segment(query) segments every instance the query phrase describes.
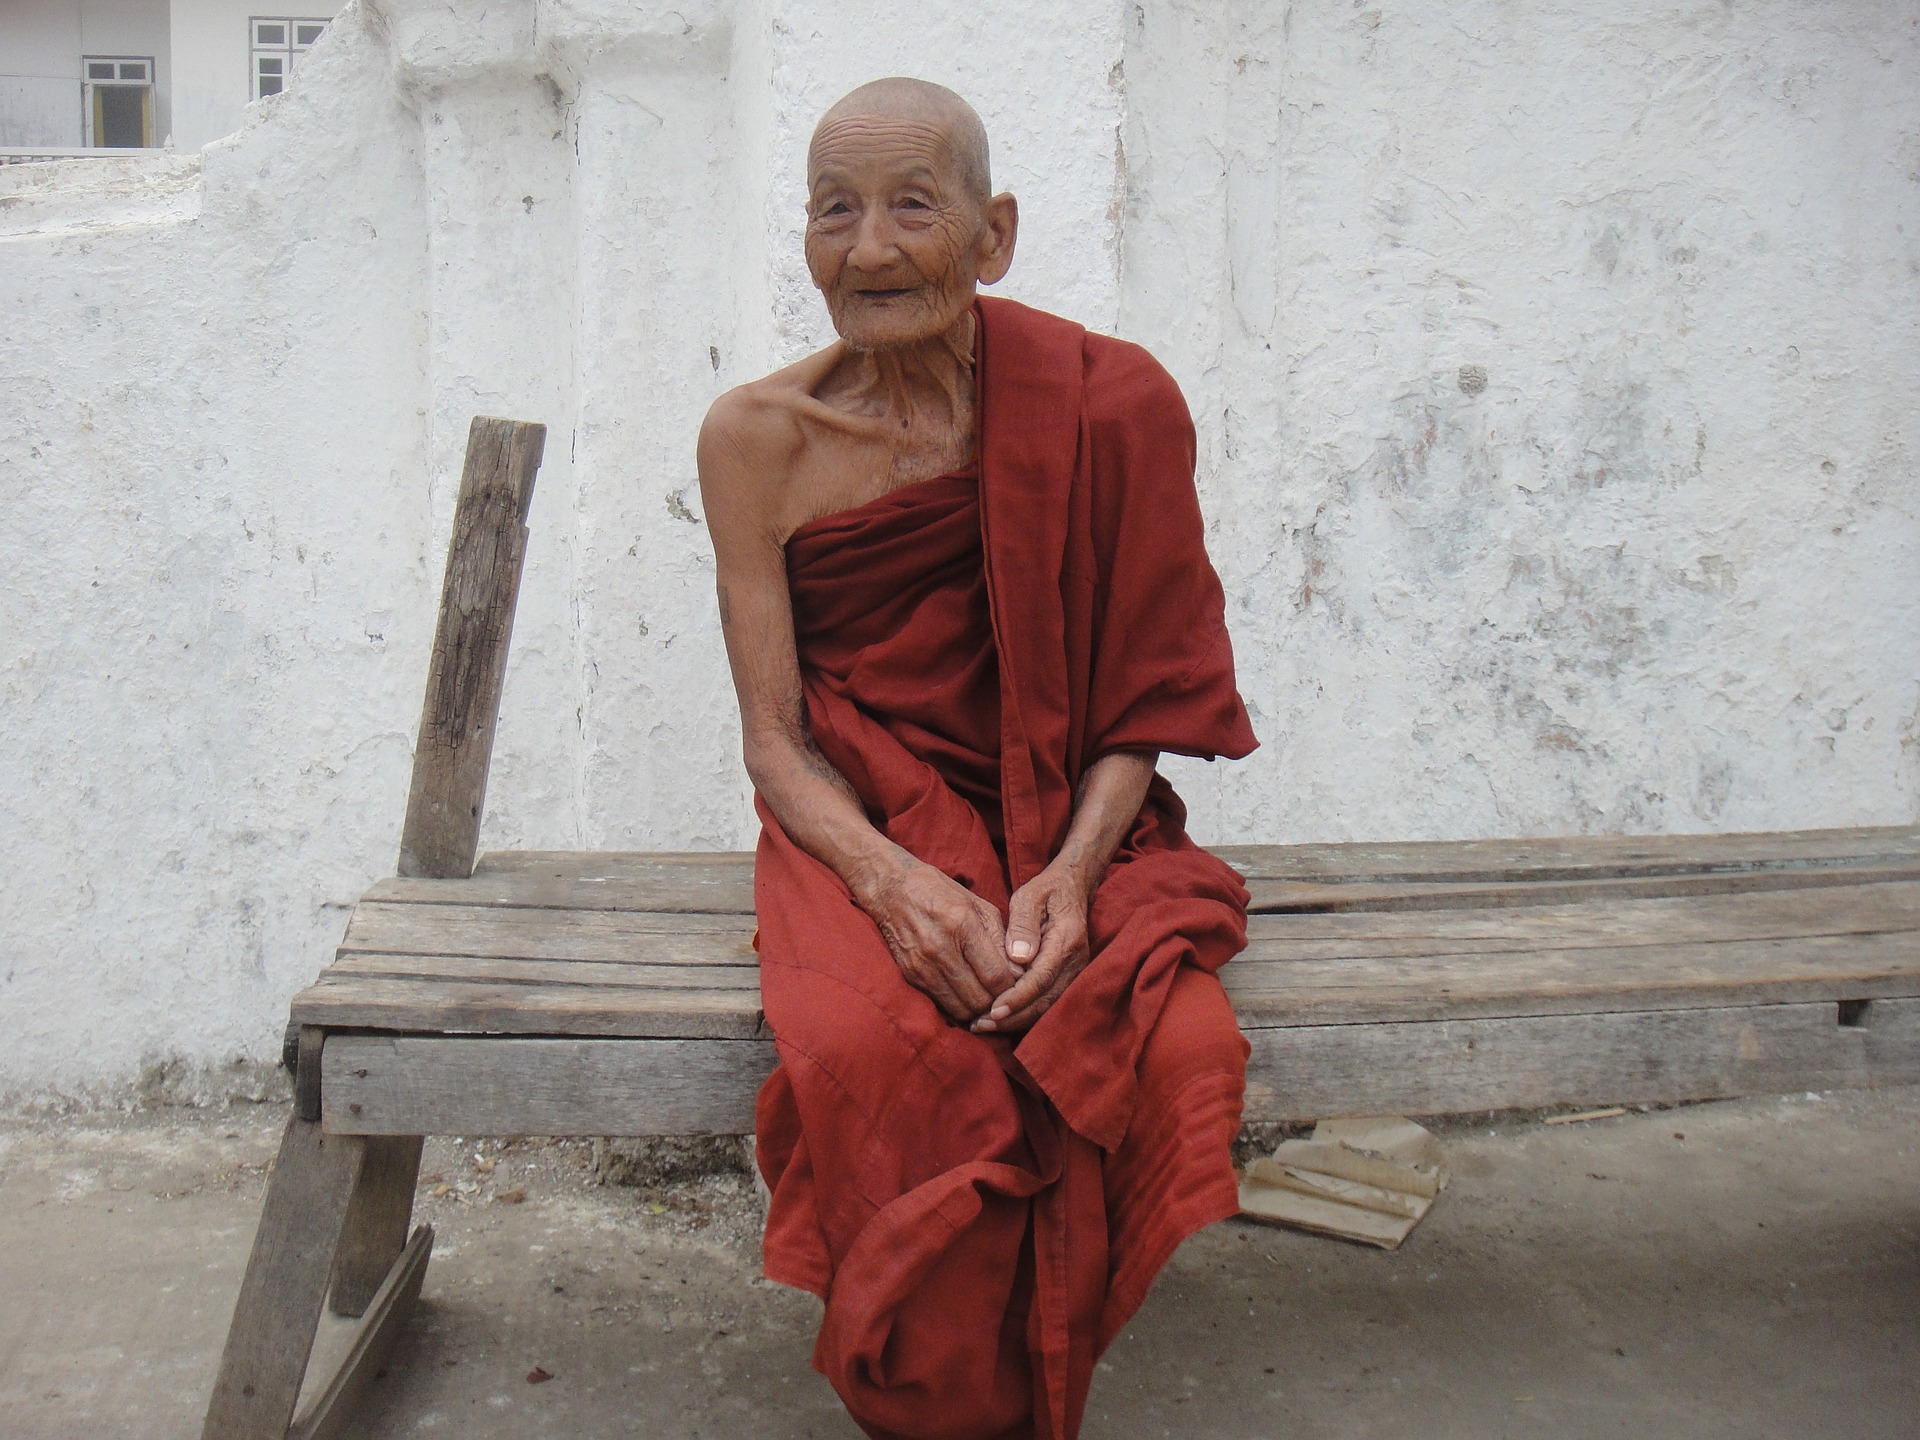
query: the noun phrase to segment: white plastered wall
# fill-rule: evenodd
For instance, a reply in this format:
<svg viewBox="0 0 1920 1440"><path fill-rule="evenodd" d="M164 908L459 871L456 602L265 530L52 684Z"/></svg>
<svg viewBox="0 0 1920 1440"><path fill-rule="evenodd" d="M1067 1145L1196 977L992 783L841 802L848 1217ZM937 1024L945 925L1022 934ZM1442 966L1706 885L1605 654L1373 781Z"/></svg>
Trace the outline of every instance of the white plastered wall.
<svg viewBox="0 0 1920 1440"><path fill-rule="evenodd" d="M690 7L522 0L455 12L421 0L360 0L277 98L203 158L0 175L0 485L16 517L0 540L0 718L13 750L0 779L0 1089L17 1096L120 1093L135 1079L271 1057L287 997L323 963L355 895L392 864L459 451L476 410L550 425L484 836L490 846L736 847L752 834L691 451L712 396L813 346L828 332L797 252L801 162L812 119L846 87L881 73L925 73L972 96L994 133L996 178L1023 199L1022 250L1004 292L1149 344L1183 383L1201 431L1201 487L1262 752L1237 766L1174 765L1204 839L1276 840L1894 823L1916 818L1920 676L1912 396L1920 379L1920 42L1899 8L1866 2L1512 7L1490 0L1389 12L1325 0L1286 8L1067 0L1043 21L1008 0L905 18L892 5L710 0Z"/></svg>

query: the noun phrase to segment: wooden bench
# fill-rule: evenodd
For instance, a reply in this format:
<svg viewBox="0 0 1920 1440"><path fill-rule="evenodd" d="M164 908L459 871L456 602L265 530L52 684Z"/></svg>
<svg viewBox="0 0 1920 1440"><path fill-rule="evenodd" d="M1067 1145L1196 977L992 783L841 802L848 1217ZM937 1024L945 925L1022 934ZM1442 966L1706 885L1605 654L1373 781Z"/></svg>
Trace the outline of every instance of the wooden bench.
<svg viewBox="0 0 1920 1440"><path fill-rule="evenodd" d="M293 1002L289 1049L296 1094L204 1429L218 1440L337 1436L416 1298L433 1239L427 1226L408 1235L423 1135L735 1135L751 1131L753 1094L775 1060L758 1001L750 855L510 852L474 857L540 428L476 419L456 519L398 876L375 885L355 910L334 964ZM1253 891L1249 949L1223 973L1252 1050L1245 1117L1251 1122L1682 1100L1920 1081L1920 827L1712 836L1221 848ZM294 1413L322 1305L362 1319L348 1355L296 1421Z"/></svg>

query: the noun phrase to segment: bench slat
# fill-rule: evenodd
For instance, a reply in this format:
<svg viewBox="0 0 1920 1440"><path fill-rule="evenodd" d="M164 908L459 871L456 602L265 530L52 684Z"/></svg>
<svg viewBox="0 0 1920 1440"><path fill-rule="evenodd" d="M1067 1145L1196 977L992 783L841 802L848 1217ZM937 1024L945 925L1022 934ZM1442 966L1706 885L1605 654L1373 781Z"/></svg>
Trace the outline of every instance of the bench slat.
<svg viewBox="0 0 1920 1440"><path fill-rule="evenodd" d="M1250 940L1282 946L1290 956L1443 954L1452 951L1658 944L1698 940L1753 939L1920 930L1920 882L1903 881L1805 890L1769 890L1730 895L1625 899L1518 908L1350 913L1249 917Z"/></svg>
<svg viewBox="0 0 1920 1440"><path fill-rule="evenodd" d="M1271 878L1330 879L1454 879L1561 878L1719 869L1780 869L1816 865L1920 860L1920 825L1791 831L1635 836L1604 835L1434 841L1215 846L1214 851L1247 874ZM629 880L674 873L691 876L716 870L751 869L752 852L589 851L490 851L479 858L474 879L507 874L590 875Z"/></svg>
<svg viewBox="0 0 1920 1440"><path fill-rule="evenodd" d="M644 911L663 914L722 914L751 916L753 912L752 856L743 852L683 856L580 852L493 852L482 857L472 877L464 880L427 880L393 877L377 882L365 897L369 901L444 903L562 909Z"/></svg>
<svg viewBox="0 0 1920 1440"><path fill-rule="evenodd" d="M674 991L759 991L756 965L718 965L628 964L581 960L447 955L388 954L376 953L344 955L327 973L334 977L369 977L569 986L594 991L607 988Z"/></svg>
<svg viewBox="0 0 1920 1440"><path fill-rule="evenodd" d="M331 970L293 999L293 1024L332 1028L484 1034L574 1034L588 1036L688 1038L757 1038L765 1033L756 990L678 990L607 986L547 986L340 975Z"/></svg>
<svg viewBox="0 0 1920 1440"><path fill-rule="evenodd" d="M369 901L356 908L339 951L342 957L357 953L412 953L587 960L636 965L755 965L758 959L751 943L754 927L753 917L638 912L568 911L438 904L394 904Z"/></svg>
<svg viewBox="0 0 1920 1440"><path fill-rule="evenodd" d="M1440 1114L1489 1109L1710 1099L1790 1090L1920 1082L1920 1000L1876 1001L1857 1028L1837 1025L1832 1005L1773 1005L1696 1010L1446 1021L1372 1026L1301 1026L1252 1032L1245 1119L1251 1122L1301 1121L1353 1113ZM330 1132L370 1134L553 1135L747 1134L753 1126L753 1094L774 1063L772 1043L732 1040L484 1039L351 1035L330 1037L323 1053L323 1123Z"/></svg>
<svg viewBox="0 0 1920 1440"><path fill-rule="evenodd" d="M1221 975L1243 1029L1318 1024L1371 1024L1430 1019L1671 1009L1920 995L1920 947L1913 936L1866 935L1601 949L1543 950L1503 954L1319 960L1272 963L1234 961Z"/></svg>
<svg viewBox="0 0 1920 1440"><path fill-rule="evenodd" d="M323 1125L330 1130L369 1134L550 1135L627 1135L744 1134L753 1131L754 1096L776 1061L771 1040L715 1040L461 1039L400 1036L331 1037L322 1055Z"/></svg>
<svg viewBox="0 0 1920 1440"><path fill-rule="evenodd" d="M1770 835L1566 838L1536 841L1423 842L1404 845L1216 847L1216 852L1247 875L1255 909L1273 911L1527 905L1574 900L1920 878L1920 826ZM743 916L753 913L751 853L654 854L641 852L494 852L482 857L472 878L461 880L391 878L378 882L365 897L370 901Z"/></svg>
<svg viewBox="0 0 1920 1440"><path fill-rule="evenodd" d="M1671 1102L1920 1082L1920 1000L1875 1000L1862 1028L1839 1026L1833 1005L1809 1004L1445 1021L1367 1026L1306 1026L1248 1031L1251 1046L1246 1112L1248 1119L1314 1119L1343 1114L1439 1114L1555 1106Z"/></svg>
<svg viewBox="0 0 1920 1440"><path fill-rule="evenodd" d="M1767 938L1920 931L1920 883L1902 882L1825 891L1768 891L1736 896L1626 901L1494 910L1250 917L1248 960L1434 955ZM338 953L342 959L359 954L420 954L591 961L627 965L755 965L752 917L536 909L367 902L356 909Z"/></svg>
<svg viewBox="0 0 1920 1440"><path fill-rule="evenodd" d="M1487 840L1218 846L1213 851L1251 878L1345 881L1486 881L1567 879L1733 870L1782 870L1811 866L1920 861L1920 825L1799 831L1657 836L1593 836Z"/></svg>
<svg viewBox="0 0 1920 1440"><path fill-rule="evenodd" d="M1573 903L1592 903L1855 886L1866 883L1920 880L1920 862L1775 870L1732 871L1597 879L1516 879L1454 883L1424 881L1309 883L1280 879L1248 878L1251 914L1383 913L1441 911L1464 909L1503 910Z"/></svg>

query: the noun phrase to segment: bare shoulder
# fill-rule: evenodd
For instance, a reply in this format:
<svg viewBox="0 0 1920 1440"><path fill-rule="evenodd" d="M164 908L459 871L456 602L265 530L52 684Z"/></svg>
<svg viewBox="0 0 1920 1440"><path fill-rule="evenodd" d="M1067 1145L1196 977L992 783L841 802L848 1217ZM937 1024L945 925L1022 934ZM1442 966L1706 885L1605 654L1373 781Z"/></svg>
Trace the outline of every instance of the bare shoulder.
<svg viewBox="0 0 1920 1440"><path fill-rule="evenodd" d="M729 390L714 401L702 425L698 445L698 461L703 482L724 481L743 473L761 472L791 457L800 444L800 430L794 406L783 395L774 375Z"/></svg>
<svg viewBox="0 0 1920 1440"><path fill-rule="evenodd" d="M804 418L820 406L813 393L828 364L829 352L823 351L761 378L728 390L713 402L703 422L699 444L703 474L710 459L729 471L739 462L764 473L767 467L784 468L797 454L805 440Z"/></svg>

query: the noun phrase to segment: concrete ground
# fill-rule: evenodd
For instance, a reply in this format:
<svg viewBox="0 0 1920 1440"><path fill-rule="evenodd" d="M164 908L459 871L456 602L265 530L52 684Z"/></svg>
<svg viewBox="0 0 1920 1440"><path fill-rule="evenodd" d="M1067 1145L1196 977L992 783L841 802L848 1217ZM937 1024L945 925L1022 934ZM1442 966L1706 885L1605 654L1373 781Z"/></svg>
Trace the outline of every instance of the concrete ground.
<svg viewBox="0 0 1920 1440"><path fill-rule="evenodd" d="M1515 1118L1440 1126L1455 1180L1431 1216L1396 1254L1231 1221L1195 1238L1174 1259L1142 1313L1100 1366L1086 1428L1087 1440L1513 1437L1849 1437L1920 1436L1920 1089L1718 1103L1555 1127ZM420 1210L440 1235L420 1309L365 1422L366 1436L595 1437L858 1437L808 1362L816 1302L756 1278L757 1204L747 1181L725 1176L648 1190L597 1184L586 1145L432 1143ZM0 1126L0 1433L24 1437L194 1437L247 1250L280 1117L263 1106L246 1113L178 1112Z"/></svg>

